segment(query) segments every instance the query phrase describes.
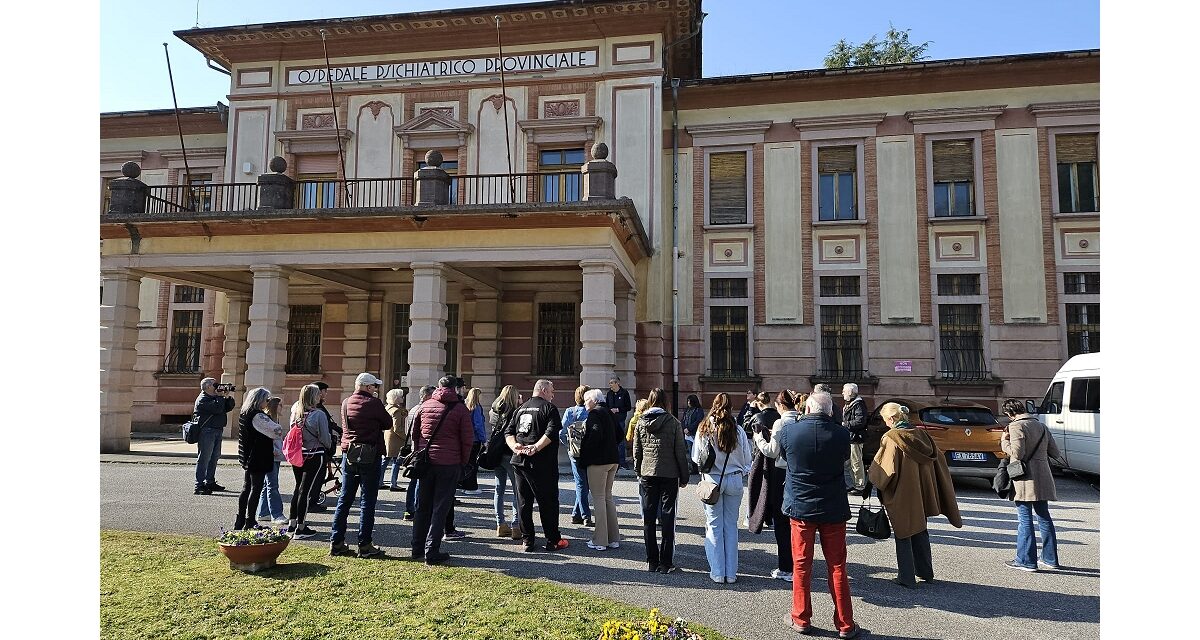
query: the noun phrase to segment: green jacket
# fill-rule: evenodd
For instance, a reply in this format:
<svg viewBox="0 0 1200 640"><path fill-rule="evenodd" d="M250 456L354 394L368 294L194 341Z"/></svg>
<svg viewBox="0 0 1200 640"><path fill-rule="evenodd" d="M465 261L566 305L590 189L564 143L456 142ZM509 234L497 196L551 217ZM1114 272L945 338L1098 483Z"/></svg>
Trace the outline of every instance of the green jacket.
<svg viewBox="0 0 1200 640"><path fill-rule="evenodd" d="M690 474L687 462L687 447L682 428L678 420L670 414L656 408L642 414L635 426L633 442L633 456L635 464L635 470L639 477L650 477L688 479Z"/></svg>

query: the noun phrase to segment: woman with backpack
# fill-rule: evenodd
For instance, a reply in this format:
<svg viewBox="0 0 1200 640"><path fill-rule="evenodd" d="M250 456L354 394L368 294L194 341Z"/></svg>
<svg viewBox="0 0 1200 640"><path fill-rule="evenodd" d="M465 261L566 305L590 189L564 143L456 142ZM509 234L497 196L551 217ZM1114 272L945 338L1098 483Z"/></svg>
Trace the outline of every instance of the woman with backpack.
<svg viewBox="0 0 1200 640"><path fill-rule="evenodd" d="M301 429L303 464L292 468L295 479L295 486L290 503L289 528L296 539L307 539L318 533L305 524L307 509L318 473L324 464L325 451L334 445L327 416L317 406L320 401L321 389L315 385L311 384L302 388L299 400L291 406L290 423L292 429Z"/></svg>
<svg viewBox="0 0 1200 640"><path fill-rule="evenodd" d="M701 487L707 481L717 485L718 496L715 504L704 504L706 519L705 549L710 569L710 579L717 583L736 583L738 563L738 516L743 495L744 479L751 466L751 449L745 431L737 425L729 411L728 394L718 393L707 416L698 429L692 460L702 468ZM710 447L713 452L712 461L706 461Z"/></svg>
<svg viewBox="0 0 1200 640"><path fill-rule="evenodd" d="M591 509L589 505L589 486L586 471L570 453L568 448L568 456L575 487L575 500L571 514L573 524L583 524L590 527L594 526ZM585 405L584 396L591 389L586 385L581 385L575 389L574 395L575 405L566 409L563 413L561 419L563 428L560 434L560 443L568 444L569 429L572 424L581 421L585 421L589 413Z"/></svg>
<svg viewBox="0 0 1200 640"><path fill-rule="evenodd" d="M268 416L266 412L271 394L267 388L259 387L248 392L241 408L239 419L238 460L244 471L244 484L238 500L238 512L235 519L234 529L263 528L256 520L256 512L261 496L266 476L274 464L274 450L273 441L283 437L282 427Z"/></svg>
<svg viewBox="0 0 1200 640"><path fill-rule="evenodd" d="M511 463L512 451L508 447L503 437L495 438L496 433L503 434L512 416L520 405L514 385L506 385L501 391L490 407L489 418L491 433L488 443L488 457L495 459L495 468L496 486L493 505L497 528L497 537L510 537L514 540L522 539L518 522L516 479ZM512 485L511 490L511 518L506 520L504 516L504 509L506 489L511 480ZM497 450L491 450L494 445Z"/></svg>

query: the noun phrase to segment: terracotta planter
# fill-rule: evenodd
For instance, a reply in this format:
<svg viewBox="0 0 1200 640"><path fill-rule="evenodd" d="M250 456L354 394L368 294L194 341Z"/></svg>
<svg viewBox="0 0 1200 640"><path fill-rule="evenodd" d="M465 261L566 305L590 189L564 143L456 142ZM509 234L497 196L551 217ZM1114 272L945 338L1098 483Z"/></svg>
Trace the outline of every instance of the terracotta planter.
<svg viewBox="0 0 1200 640"><path fill-rule="evenodd" d="M230 568L250 572L255 572L275 566L277 558L289 544L290 538L280 542L265 544L234 546L219 544L220 551L226 556L230 563Z"/></svg>

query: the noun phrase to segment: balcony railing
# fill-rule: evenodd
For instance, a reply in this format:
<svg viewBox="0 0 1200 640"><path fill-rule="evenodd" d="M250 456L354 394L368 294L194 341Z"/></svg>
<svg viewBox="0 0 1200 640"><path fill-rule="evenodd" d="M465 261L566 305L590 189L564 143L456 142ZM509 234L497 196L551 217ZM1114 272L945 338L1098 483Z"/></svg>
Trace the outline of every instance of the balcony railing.
<svg viewBox="0 0 1200 640"><path fill-rule="evenodd" d="M195 340L176 345L170 351L164 361L161 373L174 374L192 374L200 372L199 360L201 356L199 340Z"/></svg>
<svg viewBox="0 0 1200 640"><path fill-rule="evenodd" d="M215 183L189 186L181 185L149 186L146 190L146 213L195 212L216 212L252 210L257 208L259 187L258 183ZM109 198L107 192L102 207L102 211L107 211Z"/></svg>

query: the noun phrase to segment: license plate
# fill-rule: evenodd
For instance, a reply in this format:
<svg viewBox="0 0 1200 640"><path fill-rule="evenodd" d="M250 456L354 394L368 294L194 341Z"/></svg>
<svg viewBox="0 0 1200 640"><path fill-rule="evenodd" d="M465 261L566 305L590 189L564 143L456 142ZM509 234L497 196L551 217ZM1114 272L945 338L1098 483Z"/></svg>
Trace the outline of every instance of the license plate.
<svg viewBox="0 0 1200 640"><path fill-rule="evenodd" d="M951 459L955 461L974 461L978 462L987 461L987 453L981 452L951 452Z"/></svg>

